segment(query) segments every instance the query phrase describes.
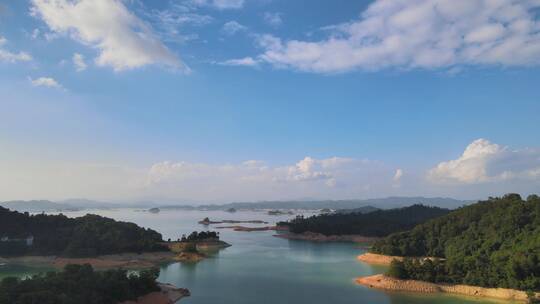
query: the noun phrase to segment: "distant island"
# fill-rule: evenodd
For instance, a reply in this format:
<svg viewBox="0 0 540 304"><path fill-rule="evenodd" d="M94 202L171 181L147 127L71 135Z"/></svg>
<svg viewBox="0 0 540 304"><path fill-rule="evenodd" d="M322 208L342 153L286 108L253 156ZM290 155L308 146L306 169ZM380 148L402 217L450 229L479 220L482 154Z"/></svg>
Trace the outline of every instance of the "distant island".
<svg viewBox="0 0 540 304"><path fill-rule="evenodd" d="M386 197L388 198L364 199L340 200L305 200L273 201L251 202L234 202L225 204L179 205L163 205L158 207L162 210L172 210L176 209L183 210L221 210L226 211L230 209L239 210L321 210L325 209L343 211L347 212L346 209L353 209L367 207L372 209L385 208L395 208L419 204L449 208L456 208L473 202L469 200L460 200L449 198L403 197Z"/></svg>
<svg viewBox="0 0 540 304"><path fill-rule="evenodd" d="M129 274L124 270L119 269L97 272L89 265L69 265L59 272L49 272L45 274L38 275L22 280L12 277L4 278L0 284L0 303L89 303L114 304L173 303L190 294L187 289L182 289L169 285L161 284L156 281L159 274L159 269L151 269Z"/></svg>
<svg viewBox="0 0 540 304"><path fill-rule="evenodd" d="M292 235L282 234L277 236L301 240L303 235L308 240L344 240L355 239L347 236L355 236L361 240L383 237L395 232L409 230L418 224L426 221L449 213L451 210L435 207L430 207L418 204L412 206L386 210L378 210L367 213L358 212L356 213L338 213L322 214L309 217L299 216L292 220L285 222L279 222L277 226L287 226ZM321 234L318 238L313 234Z"/></svg>
<svg viewBox="0 0 540 304"><path fill-rule="evenodd" d="M440 284L458 284L491 288L503 288L524 291L520 294L515 292L512 297L524 297L526 292L532 300L535 292L540 292L540 198L536 195L530 195L525 201L517 194L508 194L500 198L494 198L455 210L448 214L419 225L409 231L392 234L386 238L376 242L370 250L376 254L404 257L394 259L386 275L394 280L408 280L425 281ZM361 278L367 285L387 287L384 276L371 281L367 278ZM394 284L391 286L403 286L403 290L408 290L407 284Z"/></svg>

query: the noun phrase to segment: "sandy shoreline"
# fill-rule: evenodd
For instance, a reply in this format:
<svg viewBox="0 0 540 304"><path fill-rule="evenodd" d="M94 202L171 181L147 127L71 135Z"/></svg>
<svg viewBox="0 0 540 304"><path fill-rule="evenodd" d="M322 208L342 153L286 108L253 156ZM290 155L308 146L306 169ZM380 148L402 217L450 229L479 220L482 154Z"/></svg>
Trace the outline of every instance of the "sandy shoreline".
<svg viewBox="0 0 540 304"><path fill-rule="evenodd" d="M439 284L428 282L412 280L402 280L389 277L381 274L370 276L356 278L356 283L372 288L394 291L400 291L422 293L445 293L484 298L490 298L502 300L519 301L527 301L527 294L523 291L501 288L488 288L466 285ZM537 293L537 297L540 298L540 293Z"/></svg>
<svg viewBox="0 0 540 304"><path fill-rule="evenodd" d="M357 255L357 260L370 264L379 265L387 265L387 266L391 264L392 260L396 259L397 260L403 260L403 257L395 256L390 256L378 254L370 253L365 253L358 256Z"/></svg>
<svg viewBox="0 0 540 304"><path fill-rule="evenodd" d="M501 288L486 288L482 287L458 284L438 284L429 282L413 280L402 280L386 276L383 274L379 274L371 276L360 277L355 280L358 284L372 288L395 291L413 292L420 293L445 293L484 298L490 298L502 300L519 301L527 301L527 294L523 291ZM371 253L365 253L357 257L358 260L369 264L380 265L390 265L393 259L403 260L403 257L395 256L389 256ZM540 298L540 293L537 293L537 297Z"/></svg>
<svg viewBox="0 0 540 304"><path fill-rule="evenodd" d="M372 242L377 240L380 238L372 237L367 237L359 235L332 235L328 236L318 233L309 232L305 232L300 234L292 233L286 233L274 235L276 237L293 240L300 240L316 242L350 242L361 243Z"/></svg>
<svg viewBox="0 0 540 304"><path fill-rule="evenodd" d="M175 261L175 254L172 252L153 252L140 254L134 253L127 253L111 255L106 255L90 258L68 258L52 256L28 256L4 258L0 258L0 262L12 264L41 267L51 266L55 268L62 268L69 264L89 264L98 269L119 268L134 269L151 268L166 263Z"/></svg>

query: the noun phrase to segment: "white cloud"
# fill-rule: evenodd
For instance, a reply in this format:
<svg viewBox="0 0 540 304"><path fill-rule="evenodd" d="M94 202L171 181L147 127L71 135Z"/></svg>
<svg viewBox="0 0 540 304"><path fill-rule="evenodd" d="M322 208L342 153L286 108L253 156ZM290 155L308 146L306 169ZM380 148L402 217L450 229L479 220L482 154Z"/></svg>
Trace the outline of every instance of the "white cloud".
<svg viewBox="0 0 540 304"><path fill-rule="evenodd" d="M80 42L98 49L100 53L95 62L101 66L110 66L117 71L137 68L151 64L158 64L180 69L186 68L182 63L155 35L149 25L130 12L121 0L81 0L76 2L64 0L32 0L32 14L41 18L54 33L66 33Z"/></svg>
<svg viewBox="0 0 540 304"><path fill-rule="evenodd" d="M280 26L283 22L281 15L281 13L279 13L265 12L263 16L264 21L268 24L272 26L276 27Z"/></svg>
<svg viewBox="0 0 540 304"><path fill-rule="evenodd" d="M536 173L540 172L540 150L536 149L526 149L514 150L492 143L485 139L479 139L472 142L458 159L442 162L428 172L428 179L433 182L438 183L452 183L473 184L506 181L517 179L536 179L540 176Z"/></svg>
<svg viewBox="0 0 540 304"><path fill-rule="evenodd" d="M207 6L212 7L218 9L239 9L243 7L245 2L244 0L191 0L191 1L194 5L201 6Z"/></svg>
<svg viewBox="0 0 540 304"><path fill-rule="evenodd" d="M39 77L41 78L33 79L30 78L31 84L34 86L40 86L54 88L62 88L62 86L54 79L50 77Z"/></svg>
<svg viewBox="0 0 540 304"><path fill-rule="evenodd" d="M247 27L233 20L234 21L230 21L224 24L222 28L222 32L228 35L233 35L237 33L238 32L246 31L247 29Z"/></svg>
<svg viewBox="0 0 540 304"><path fill-rule="evenodd" d="M87 65L84 60L84 56L83 55L78 53L74 53L72 60L75 67L78 72L86 70L87 66Z"/></svg>
<svg viewBox="0 0 540 304"><path fill-rule="evenodd" d="M534 66L540 64L540 22L535 16L534 10L540 7L538 0L524 0L520 1L508 0L488 1L476 0L379 0L370 5L361 15L359 20L326 28L332 29L330 37L319 41L284 40L270 36L262 36L263 40L273 39L273 44L262 44L265 51L260 55L261 59L277 67L294 69L311 72L332 73L353 70L377 70L387 68L423 68L427 69L440 68L450 68L457 65Z"/></svg>
<svg viewBox="0 0 540 304"><path fill-rule="evenodd" d="M236 59L232 59L221 62L219 64L223 65L234 66L242 66L253 67L258 66L259 62L254 59L251 57L246 57L244 58Z"/></svg>
<svg viewBox="0 0 540 304"><path fill-rule="evenodd" d="M31 55L25 52L22 52L14 53L4 49L4 45L7 44L7 39L1 36L0 37L0 62L7 62L14 63L20 61L28 61L32 60L32 59Z"/></svg>

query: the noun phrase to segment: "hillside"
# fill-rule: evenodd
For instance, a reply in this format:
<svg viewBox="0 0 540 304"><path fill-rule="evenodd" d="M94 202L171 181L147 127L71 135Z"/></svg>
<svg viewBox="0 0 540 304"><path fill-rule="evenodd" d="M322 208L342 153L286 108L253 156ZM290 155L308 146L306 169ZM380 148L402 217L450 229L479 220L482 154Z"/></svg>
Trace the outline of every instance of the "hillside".
<svg viewBox="0 0 540 304"><path fill-rule="evenodd" d="M32 254L37 255L57 255L69 257L86 257L107 254L111 254L127 252L140 252L166 250L158 243L162 241L162 235L153 230L142 228L132 223L122 222L92 214L77 218L69 218L63 215L47 215L43 214L31 215L10 210L0 207L0 256L12 256Z"/></svg>
<svg viewBox="0 0 540 304"><path fill-rule="evenodd" d="M428 256L441 258L445 260L424 261L413 259L407 259L401 263L394 263L390 271L393 276L436 282L459 283L487 287L500 287L524 290L540 290L540 197L531 194L525 202L518 194L508 194L501 198L494 198L461 208L441 217L419 225L410 231L393 234L375 244L372 248L373 252L381 254L414 257Z"/></svg>
<svg viewBox="0 0 540 304"><path fill-rule="evenodd" d="M67 265L63 271L36 275L23 280L12 277L6 278L0 282L0 303L86 303L115 304L129 300L135 300L139 297L154 292L161 291L156 280L159 273L158 269L140 271L137 275L120 269L100 272L94 271L90 265Z"/></svg>
<svg viewBox="0 0 540 304"><path fill-rule="evenodd" d="M407 230L430 219L447 214L449 210L436 207L429 207L422 205L412 205L414 206L385 210L379 210L368 213L347 213L323 214L305 218L301 216L288 222L282 222L278 224L288 226L291 232L296 233L312 232L327 235L349 235L354 234L369 237L382 237L394 232Z"/></svg>

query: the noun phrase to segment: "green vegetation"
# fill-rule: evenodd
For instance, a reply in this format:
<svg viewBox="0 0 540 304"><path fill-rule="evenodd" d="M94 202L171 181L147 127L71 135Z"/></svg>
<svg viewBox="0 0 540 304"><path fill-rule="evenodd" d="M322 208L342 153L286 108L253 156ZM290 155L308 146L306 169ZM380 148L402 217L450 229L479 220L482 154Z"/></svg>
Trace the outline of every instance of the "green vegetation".
<svg viewBox="0 0 540 304"><path fill-rule="evenodd" d="M449 210L436 207L430 207L418 204L408 207L386 210L379 210L371 212L367 214L361 213L333 214L323 214L305 218L300 216L288 222L281 222L277 224L289 226L290 231L294 233L312 232L319 233L326 235L346 235L355 234L370 237L383 237L395 232L408 230L419 224L433 218L447 214Z"/></svg>
<svg viewBox="0 0 540 304"><path fill-rule="evenodd" d="M410 231L393 234L374 244L371 251L382 254L415 257L427 256L441 258L434 260L415 258L393 263L388 273L395 277L408 278L436 282L459 283L487 287L500 287L531 291L540 291L540 198L536 195L531 195L524 202L518 194L508 194L501 198L494 198L455 210L449 214L417 226Z"/></svg>
<svg viewBox="0 0 540 304"><path fill-rule="evenodd" d="M61 272L50 272L22 280L12 277L3 279L0 285L0 303L22 304L116 304L123 301L132 300L152 292L160 290L156 281L159 274L159 269L142 271L137 274L128 275L126 271L121 269L98 272L94 271L90 265L69 265Z"/></svg>
<svg viewBox="0 0 540 304"><path fill-rule="evenodd" d="M0 243L0 256L39 255L56 255L70 257L86 257L127 252L142 252L168 250L161 244L163 236L154 230L142 228L133 223L121 222L96 215L88 215L77 218L69 218L63 215L47 215L43 214L33 215L13 211L0 207L0 238L4 239ZM14 239L23 240L31 236L33 237L33 243L29 246L25 241L10 241Z"/></svg>
<svg viewBox="0 0 540 304"><path fill-rule="evenodd" d="M202 232L193 231L192 233L187 236L187 238L184 234L181 239L181 242L195 242L204 241L215 240L215 241L219 240L219 233L212 231L200 231Z"/></svg>

